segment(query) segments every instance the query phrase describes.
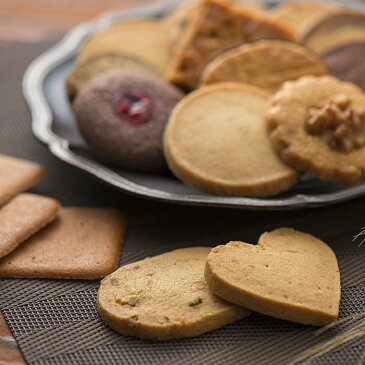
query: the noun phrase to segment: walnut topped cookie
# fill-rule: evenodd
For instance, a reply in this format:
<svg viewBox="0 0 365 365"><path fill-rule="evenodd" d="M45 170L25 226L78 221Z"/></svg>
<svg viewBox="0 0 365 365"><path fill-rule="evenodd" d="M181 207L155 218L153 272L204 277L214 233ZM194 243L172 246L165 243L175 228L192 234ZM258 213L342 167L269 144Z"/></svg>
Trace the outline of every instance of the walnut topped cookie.
<svg viewBox="0 0 365 365"><path fill-rule="evenodd" d="M326 76L318 77L306 76L294 82L287 82L269 101L265 117L268 133L274 149L282 160L288 165L300 171L307 172L323 180L344 183L355 183L365 179L365 93L358 87L350 83L343 82L332 76Z"/></svg>

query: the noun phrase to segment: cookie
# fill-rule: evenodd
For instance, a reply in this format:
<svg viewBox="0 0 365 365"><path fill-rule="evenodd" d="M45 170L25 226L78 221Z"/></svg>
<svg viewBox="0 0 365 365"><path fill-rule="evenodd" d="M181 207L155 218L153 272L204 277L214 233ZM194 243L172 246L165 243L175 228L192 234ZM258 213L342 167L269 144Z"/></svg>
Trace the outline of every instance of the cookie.
<svg viewBox="0 0 365 365"><path fill-rule="evenodd" d="M44 175L45 171L43 167L36 163L0 154L0 207L18 193L31 187L37 183Z"/></svg>
<svg viewBox="0 0 365 365"><path fill-rule="evenodd" d="M25 193L18 195L9 202L0 208L0 259L12 251L20 244L32 235L54 220L61 205L56 200L38 195Z"/></svg>
<svg viewBox="0 0 365 365"><path fill-rule="evenodd" d="M178 89L159 78L151 74L133 71L126 71L114 70L100 75L89 82L79 93L73 105L79 130L89 145L97 155L109 162L121 167L134 170L156 172L166 170L166 165L163 153L162 142L162 134L172 109L183 95Z"/></svg>
<svg viewBox="0 0 365 365"><path fill-rule="evenodd" d="M355 85L341 81L331 76L314 77L306 76L298 80L285 83L281 89L273 96L269 102L265 117L269 136L273 147L280 158L288 165L300 171L309 173L323 180L341 183L354 183L365 179L365 95L361 89Z"/></svg>
<svg viewBox="0 0 365 365"><path fill-rule="evenodd" d="M365 57L365 39L362 41L352 42L333 48L321 55L322 58L326 64L331 74L344 81L348 81L358 85L365 91L365 66L363 60Z"/></svg>
<svg viewBox="0 0 365 365"><path fill-rule="evenodd" d="M83 279L98 279L111 273L117 266L120 254L120 249L126 226L125 216L121 212L104 209L82 208L62 208L54 221L42 230L33 236L8 255L0 260L0 277L36 278Z"/></svg>
<svg viewBox="0 0 365 365"><path fill-rule="evenodd" d="M334 9L326 12L321 16L315 19L305 27L302 30L299 35L299 41L318 53L322 53L336 46L357 40L365 40L365 13L358 12L354 10L340 9Z"/></svg>
<svg viewBox="0 0 365 365"><path fill-rule="evenodd" d="M155 67L142 60L125 55L109 53L95 56L82 62L77 62L71 69L66 78L66 90L69 98L72 102L75 97L84 85L94 77L99 74L113 69L149 71L149 72L157 74L158 72Z"/></svg>
<svg viewBox="0 0 365 365"><path fill-rule="evenodd" d="M163 74L168 61L170 50L168 35L168 31L163 23L152 19L143 19L141 20L126 20L115 23L104 29L100 30L92 35L81 48L77 57L77 62L83 62L96 56L112 53L116 53L139 60L153 66L159 73Z"/></svg>
<svg viewBox="0 0 365 365"><path fill-rule="evenodd" d="M300 31L301 28L312 21L315 18L322 15L326 11L329 9L333 9L336 5L334 3L314 1L305 1L301 1L283 2L279 4L270 10L270 16L274 19L282 22L288 26L292 27L296 31Z"/></svg>
<svg viewBox="0 0 365 365"><path fill-rule="evenodd" d="M266 91L255 87L237 83L220 83L201 88L185 97L175 108L170 118L164 134L164 151L169 166L173 173L185 183L203 191L213 194L254 197L262 197L277 194L288 189L298 181L298 174L292 169L287 167L281 162L272 149L265 128L263 114L268 95Z"/></svg>
<svg viewBox="0 0 365 365"><path fill-rule="evenodd" d="M171 45L171 47L174 47L183 33L190 25L194 18L200 4L204 0L191 0L184 2L177 7L165 17L164 21L165 21L169 30L169 34ZM263 4L257 2L241 1L236 0L235 3L239 6L246 10L260 12L264 10L265 8Z"/></svg>
<svg viewBox="0 0 365 365"><path fill-rule="evenodd" d="M167 79L171 82L187 90L193 89L197 86L200 74L204 66L219 53L242 43L267 38L275 38L292 40L294 36L291 31L279 23L263 15L242 9L233 3L221 0L204 0L196 10L196 14L175 46L166 74Z"/></svg>
<svg viewBox="0 0 365 365"><path fill-rule="evenodd" d="M209 289L204 279L204 266L210 248L204 247L191 247L172 251L124 266L102 280L98 293L97 304L99 313L103 321L109 326L118 332L144 339L157 340L164 340L197 336L238 320L251 313L244 308L226 302L213 294Z"/></svg>
<svg viewBox="0 0 365 365"><path fill-rule="evenodd" d="M233 81L258 86L274 93L281 85L285 81L297 79L302 76L307 75L321 76L327 73L324 63L310 50L298 44L279 40L263 40L250 43L244 44L223 53L212 60L204 69L201 76L201 84L203 85L227 81Z"/></svg>
<svg viewBox="0 0 365 365"><path fill-rule="evenodd" d="M324 326L336 320L338 316L341 289L340 284L340 276L336 257L331 248L322 241L309 234L287 228L282 228L262 234L257 245L240 242L233 242L213 248L207 259L205 270L205 277L210 288L213 292L226 300L246 307L260 313L282 319L315 326Z"/></svg>

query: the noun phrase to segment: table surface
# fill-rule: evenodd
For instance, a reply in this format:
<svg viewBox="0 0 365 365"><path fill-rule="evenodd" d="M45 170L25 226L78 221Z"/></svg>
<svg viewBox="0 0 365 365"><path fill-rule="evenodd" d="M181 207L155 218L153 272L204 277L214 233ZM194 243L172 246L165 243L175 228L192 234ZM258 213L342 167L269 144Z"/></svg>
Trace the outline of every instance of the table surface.
<svg viewBox="0 0 365 365"><path fill-rule="evenodd" d="M91 19L106 11L131 8L153 2L152 0L53 0L0 0L0 45L7 45L17 42L33 42L59 35L63 33L72 26ZM21 365L25 363L7 324L0 311L0 365Z"/></svg>

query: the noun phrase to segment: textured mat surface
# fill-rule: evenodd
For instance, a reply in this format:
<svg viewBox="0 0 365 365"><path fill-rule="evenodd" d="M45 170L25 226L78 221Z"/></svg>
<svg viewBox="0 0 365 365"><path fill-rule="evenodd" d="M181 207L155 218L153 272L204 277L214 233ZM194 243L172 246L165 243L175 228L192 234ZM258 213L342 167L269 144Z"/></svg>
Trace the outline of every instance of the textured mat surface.
<svg viewBox="0 0 365 365"><path fill-rule="evenodd" d="M37 55L50 46L50 41L32 45L20 45L0 48L0 152L41 162L47 169L47 177L32 191L59 199L63 205L116 207L126 211L130 218L130 224L123 250L121 264L127 263L176 248L197 245L212 246L232 240L256 242L261 232L283 226L290 226L319 236L331 245L337 254L342 276L341 318L365 311L365 245L359 248L351 239L365 224L365 199L359 199L337 206L296 211L275 212L244 211L210 208L188 207L163 204L131 197L107 187L85 174L57 160L38 142L32 137L30 126L30 116L21 94L21 77L28 63ZM192 364L196 365L223 364L287 364L299 353L339 333L357 320L338 326L318 336L314 336L315 329L255 314L243 320L200 337L159 343L138 340L120 335L107 328L98 318L95 303L98 281L35 280L25 279L0 279L0 307L27 362L31 364L150 364ZM365 337L360 337L315 360L313 364L359 364L365 349Z"/></svg>

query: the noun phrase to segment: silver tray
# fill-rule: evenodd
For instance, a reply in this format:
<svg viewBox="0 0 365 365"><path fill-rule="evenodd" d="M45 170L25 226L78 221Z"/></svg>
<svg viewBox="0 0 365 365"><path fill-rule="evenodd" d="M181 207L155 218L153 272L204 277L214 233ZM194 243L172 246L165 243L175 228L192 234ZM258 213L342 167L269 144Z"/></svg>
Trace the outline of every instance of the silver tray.
<svg viewBox="0 0 365 365"><path fill-rule="evenodd" d="M146 17L158 17L177 4L180 0L165 0L140 8L129 11L108 13L95 21L82 24L72 29L53 47L41 55L32 62L25 73L23 81L23 92L30 109L32 117L32 129L35 136L42 142L47 145L51 153L63 161L89 173L108 184L124 192L142 197L173 203L196 205L252 209L295 209L305 207L313 207L339 203L365 194L365 183L347 186L323 182L305 175L298 184L290 190L282 194L268 198L250 198L215 196L203 193L187 186L170 175L162 175L134 172L112 167L97 159L84 143L76 128L73 115L65 93L64 80L67 73L74 61L78 49L85 39L93 32L117 20ZM355 1L343 0L341 3L365 10L365 4L360 0Z"/></svg>

